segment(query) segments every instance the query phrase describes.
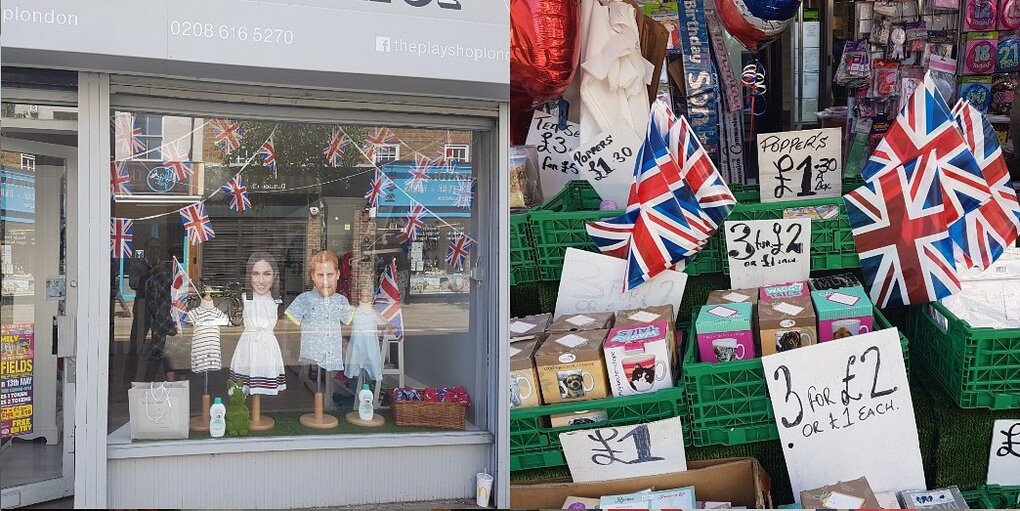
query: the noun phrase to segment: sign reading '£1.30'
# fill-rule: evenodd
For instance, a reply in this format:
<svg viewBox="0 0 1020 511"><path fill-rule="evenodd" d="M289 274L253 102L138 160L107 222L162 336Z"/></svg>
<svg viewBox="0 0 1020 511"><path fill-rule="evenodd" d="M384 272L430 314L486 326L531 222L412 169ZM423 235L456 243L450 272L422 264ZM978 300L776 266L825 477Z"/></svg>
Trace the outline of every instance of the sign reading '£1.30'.
<svg viewBox="0 0 1020 511"><path fill-rule="evenodd" d="M826 128L822 129L790 132L759 134L757 138L759 177L762 203L834 197L841 197L842 191L841 128Z"/></svg>
<svg viewBox="0 0 1020 511"><path fill-rule="evenodd" d="M589 181L602 199L612 201L617 205L614 209L622 209L626 207L637 161L638 151L642 144L629 126L623 125L603 132L581 144L577 150L572 153L571 158L579 172L580 178Z"/></svg>

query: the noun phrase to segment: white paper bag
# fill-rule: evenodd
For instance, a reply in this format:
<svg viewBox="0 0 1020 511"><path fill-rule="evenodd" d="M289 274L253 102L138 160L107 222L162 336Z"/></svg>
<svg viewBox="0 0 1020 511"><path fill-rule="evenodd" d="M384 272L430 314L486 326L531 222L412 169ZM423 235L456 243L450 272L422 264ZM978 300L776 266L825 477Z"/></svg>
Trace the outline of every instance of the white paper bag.
<svg viewBox="0 0 1020 511"><path fill-rule="evenodd" d="M175 439L187 439L189 435L190 403L189 381L179 382L134 382L128 392L130 416L131 436L132 440Z"/></svg>

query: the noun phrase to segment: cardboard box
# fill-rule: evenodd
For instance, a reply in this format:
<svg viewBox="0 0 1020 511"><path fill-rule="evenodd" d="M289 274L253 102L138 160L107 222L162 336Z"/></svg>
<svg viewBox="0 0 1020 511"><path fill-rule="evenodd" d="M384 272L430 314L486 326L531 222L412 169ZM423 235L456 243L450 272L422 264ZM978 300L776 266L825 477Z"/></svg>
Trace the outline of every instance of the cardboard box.
<svg viewBox="0 0 1020 511"><path fill-rule="evenodd" d="M603 357L602 346L609 330L593 330L574 332L550 334L535 353L534 358L539 378L543 401L548 404L604 398L608 396L608 382Z"/></svg>
<svg viewBox="0 0 1020 511"><path fill-rule="evenodd" d="M862 284L854 273L847 272L839 274L813 278L810 281L810 286L812 291L818 291L836 289L844 287L861 286Z"/></svg>
<svg viewBox="0 0 1020 511"><path fill-rule="evenodd" d="M855 480L842 482L811 490L805 490L801 492L801 506L806 509L880 509L879 504L866 478L862 477Z"/></svg>
<svg viewBox="0 0 1020 511"><path fill-rule="evenodd" d="M817 326L817 319L811 299L799 298L801 299L785 299L761 302L758 307L758 318L757 322L760 335L762 356L786 351L800 347L812 345L818 343Z"/></svg>
<svg viewBox="0 0 1020 511"><path fill-rule="evenodd" d="M535 339L537 335L545 332L551 322L551 314L547 313L545 314L535 315L511 319L510 324L510 343Z"/></svg>
<svg viewBox="0 0 1020 511"><path fill-rule="evenodd" d="M534 407L541 405L541 397L539 381L532 356L540 343L539 339L512 344L510 348L510 358L509 362L510 370L510 409Z"/></svg>
<svg viewBox="0 0 1020 511"><path fill-rule="evenodd" d="M577 314L565 315L557 318L547 327L547 332L551 333L574 332L597 330L607 330L613 327L614 313L590 313L586 314Z"/></svg>
<svg viewBox="0 0 1020 511"><path fill-rule="evenodd" d="M872 303L863 288L859 286L812 292L812 298L818 319L818 328L819 342L824 342L874 331L873 308Z"/></svg>
<svg viewBox="0 0 1020 511"><path fill-rule="evenodd" d="M676 341L678 337L675 328L677 311L673 309L672 305L666 305L616 312L615 327L621 327L647 323L664 319L668 319L672 328L669 329L668 338L668 347L671 357L672 364L674 372L679 362L679 347Z"/></svg>
<svg viewBox="0 0 1020 511"><path fill-rule="evenodd" d="M671 329L671 321L662 320L653 322L615 328L610 331L604 344L605 361L612 396L625 396L653 392L674 386L671 355L667 345Z"/></svg>
<svg viewBox="0 0 1020 511"><path fill-rule="evenodd" d="M550 415L550 427L554 428L578 425L595 425L603 423L608 420L608 413L604 410L585 410L579 411Z"/></svg>
<svg viewBox="0 0 1020 511"><path fill-rule="evenodd" d="M558 509L567 497L598 498L604 495L622 494L651 489L662 490L694 485L696 498L713 501L731 502L736 506L764 509L773 507L769 491L770 483L768 476L754 458L731 458L716 460L688 461L688 471L662 475L600 482L576 483L566 481L511 485L510 507L516 509Z"/></svg>
<svg viewBox="0 0 1020 511"><path fill-rule="evenodd" d="M759 289L732 289L730 290L717 290L711 291L706 302L708 304L720 304L743 303L748 303L757 304L759 297Z"/></svg>
<svg viewBox="0 0 1020 511"><path fill-rule="evenodd" d="M805 281L766 286L760 287L759 301L769 301L779 299L806 298L810 298L810 290L809 283Z"/></svg>
<svg viewBox="0 0 1020 511"><path fill-rule="evenodd" d="M714 363L735 360L745 360L755 358L755 346L752 328L752 303L738 303L726 305L706 305L701 308L695 323L695 328L701 362Z"/></svg>

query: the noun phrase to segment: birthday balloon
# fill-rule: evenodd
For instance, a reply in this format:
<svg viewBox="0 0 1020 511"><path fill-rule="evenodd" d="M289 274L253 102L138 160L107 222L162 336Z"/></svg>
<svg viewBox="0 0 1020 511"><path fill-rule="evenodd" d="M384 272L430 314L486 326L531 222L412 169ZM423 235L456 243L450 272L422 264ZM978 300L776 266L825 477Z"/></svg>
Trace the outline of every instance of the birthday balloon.
<svg viewBox="0 0 1020 511"><path fill-rule="evenodd" d="M723 24L731 34L750 51L757 52L779 36L792 22L800 6L800 0L717 0L718 15Z"/></svg>
<svg viewBox="0 0 1020 511"><path fill-rule="evenodd" d="M529 100L533 106L559 97L571 82L578 62L578 18L579 2L575 0L511 0L510 65L511 95Z"/></svg>

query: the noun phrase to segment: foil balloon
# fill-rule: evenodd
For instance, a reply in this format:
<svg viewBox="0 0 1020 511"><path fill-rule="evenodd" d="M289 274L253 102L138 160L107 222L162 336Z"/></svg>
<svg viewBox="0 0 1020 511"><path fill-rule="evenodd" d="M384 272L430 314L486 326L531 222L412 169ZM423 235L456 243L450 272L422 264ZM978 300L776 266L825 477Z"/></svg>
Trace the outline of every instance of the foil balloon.
<svg viewBox="0 0 1020 511"><path fill-rule="evenodd" d="M717 0L718 15L726 28L744 47L753 52L757 52L779 36L792 22L800 6L800 0Z"/></svg>

